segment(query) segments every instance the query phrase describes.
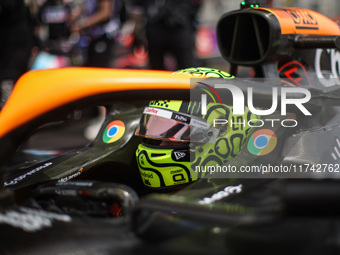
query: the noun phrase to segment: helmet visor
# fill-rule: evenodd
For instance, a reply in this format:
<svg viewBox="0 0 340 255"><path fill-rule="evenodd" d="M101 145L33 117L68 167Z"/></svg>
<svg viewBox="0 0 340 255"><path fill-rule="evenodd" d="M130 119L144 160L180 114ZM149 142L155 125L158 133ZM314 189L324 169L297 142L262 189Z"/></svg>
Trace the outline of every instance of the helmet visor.
<svg viewBox="0 0 340 255"><path fill-rule="evenodd" d="M212 134L214 133L209 124L202 120L203 119L194 118L191 116L158 108L146 107L145 109L139 125L135 133L138 136L168 141L189 142L198 142L202 143L206 141L211 138Z"/></svg>

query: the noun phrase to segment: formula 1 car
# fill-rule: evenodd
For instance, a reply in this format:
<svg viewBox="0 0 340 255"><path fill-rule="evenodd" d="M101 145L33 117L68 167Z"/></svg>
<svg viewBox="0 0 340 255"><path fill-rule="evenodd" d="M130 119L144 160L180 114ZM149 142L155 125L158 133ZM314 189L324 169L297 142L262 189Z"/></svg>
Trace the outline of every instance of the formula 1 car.
<svg viewBox="0 0 340 255"><path fill-rule="evenodd" d="M229 79L209 78L187 75L175 75L166 71L98 69L94 68L69 68L31 71L21 77L0 115L0 158L3 187L0 193L0 248L1 254L169 254L175 253L196 254L247 254L251 252L267 254L339 254L339 197L340 139L338 134L340 125L339 54L340 29L335 22L313 11L295 8L275 9L256 7L237 10L222 16L216 28L221 54L231 65ZM143 138L134 135L144 113L154 110L149 104L149 100L160 100L164 103L173 100L191 101L196 97L203 101L208 94L222 105L226 102L233 106L234 113L245 105L260 117L255 124L249 121L246 139L229 137L242 145L237 153L225 142L227 150L222 153L220 143L207 154L220 153L219 158L227 157L234 153L233 157L218 166L208 165L209 171L196 180L169 192L148 188L155 176L144 174L143 179L135 153ZM69 150L35 151L26 147L24 143L32 133L48 123L59 123L68 119L69 113L77 109L94 105L105 105L107 109L106 119L94 142ZM243 66L252 68L253 79L235 78ZM226 120L217 115L213 124L223 124L218 134L225 132ZM235 120L230 128L239 129L243 119ZM195 123L193 118L189 125L204 129L205 123ZM183 178L176 173L171 173L174 181L182 182ZM182 152L177 159L177 163L186 156ZM199 170L206 165L195 162ZM179 119L187 115L176 115Z"/></svg>

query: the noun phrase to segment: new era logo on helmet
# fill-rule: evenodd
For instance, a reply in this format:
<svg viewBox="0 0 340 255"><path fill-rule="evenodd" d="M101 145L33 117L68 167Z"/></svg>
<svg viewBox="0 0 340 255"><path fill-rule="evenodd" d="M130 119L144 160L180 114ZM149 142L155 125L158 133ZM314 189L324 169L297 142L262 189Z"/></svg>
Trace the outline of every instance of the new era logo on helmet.
<svg viewBox="0 0 340 255"><path fill-rule="evenodd" d="M187 155L186 154L185 152L177 152L179 151L173 153L177 161L178 160L183 158Z"/></svg>

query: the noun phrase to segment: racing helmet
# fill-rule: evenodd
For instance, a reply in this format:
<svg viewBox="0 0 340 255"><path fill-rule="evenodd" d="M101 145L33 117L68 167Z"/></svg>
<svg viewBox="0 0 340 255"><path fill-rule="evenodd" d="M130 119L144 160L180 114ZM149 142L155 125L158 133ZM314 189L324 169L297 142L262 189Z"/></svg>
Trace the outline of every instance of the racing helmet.
<svg viewBox="0 0 340 255"><path fill-rule="evenodd" d="M199 102L174 100L157 100L151 101L144 111L140 123L136 130L135 135L143 138L136 151L136 155L137 163L141 177L145 185L151 188L177 188L197 180L205 175L205 171L199 171L206 167L219 165L221 166L237 155L247 141L248 135L251 128L248 124L249 119L257 119L256 115L250 113L246 107L245 113L241 115L234 115L232 111L232 107L224 104L212 102L207 105L207 110L205 115L201 115L201 105ZM188 68L175 73L186 73L195 77L212 77L235 78L223 71L209 68ZM215 119L226 119L230 124L232 120L245 123L245 127L236 129L229 125L222 125L214 127L213 123Z"/></svg>

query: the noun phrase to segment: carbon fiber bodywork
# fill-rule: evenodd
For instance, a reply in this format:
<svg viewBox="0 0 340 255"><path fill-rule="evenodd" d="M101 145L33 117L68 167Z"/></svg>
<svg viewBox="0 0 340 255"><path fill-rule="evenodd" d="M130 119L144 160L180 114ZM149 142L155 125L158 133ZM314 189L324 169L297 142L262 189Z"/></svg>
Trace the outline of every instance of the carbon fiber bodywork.
<svg viewBox="0 0 340 255"><path fill-rule="evenodd" d="M338 30L326 40L323 34L313 36L315 45L303 40L295 44L296 34L279 33L278 11L259 8L235 12L224 17L218 26L219 32L227 30L230 23L237 28L237 22L244 25L243 20L252 20L254 27L253 40L262 35L258 30L258 24L265 21L268 26L269 41L258 39L259 59L255 53L244 64L236 42L245 36L235 32L236 37L230 41L223 35L220 44L223 53L232 63L232 70L237 75L237 67L243 64L252 66L256 76L263 80L233 78L227 83L234 85L248 98L253 97L253 106L257 109L268 109L273 103L273 87L278 89L278 104L281 105L282 87L302 87L310 93L311 99L304 105L311 115L306 117L297 107L287 107L287 116L298 124L287 129L279 109L265 117L276 121L264 121L262 126L254 127L250 135L254 135L258 130L269 129L275 133L276 142L271 151L262 156L250 145L244 147L225 167L251 167L263 170L250 175L243 175L239 172L211 172L194 183L175 190L162 190L148 189L141 180L135 160L135 151L141 140L134 133L144 108L149 100L189 100L198 83L190 84L190 79L174 77L171 73L161 73L150 71L85 69L79 68L41 71L27 74L21 79L8 104L0 116L0 123L7 126L0 128L0 154L4 187L0 193L0 254L247 254L251 253L272 254L340 254L339 228L340 190L338 169L340 154L340 89L336 69L339 65ZM37 127L65 116L69 112L82 106L105 105L107 109L106 119L94 141L71 150L56 152L52 155L30 155L26 158L14 156L23 154L23 142ZM36 82L41 84L41 97L49 95L48 106L25 97ZM62 91L42 87L45 81L56 79L61 76L59 81L66 83ZM295 175L280 175L264 172L270 166L288 170ZM217 91L223 101L233 102L233 94L220 87ZM210 86L222 83L220 79L207 79L200 82ZM288 9L279 13L294 12L299 15L299 10ZM109 132L114 123L117 127L113 135ZM286 53L277 49L281 42ZM16 105L22 101L27 109ZM297 99L298 95L293 94L288 99ZM244 143L249 145L251 138ZM253 87L252 95L248 94ZM78 86L81 82L85 87Z"/></svg>

